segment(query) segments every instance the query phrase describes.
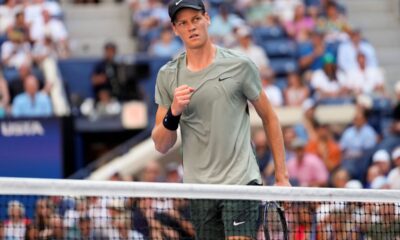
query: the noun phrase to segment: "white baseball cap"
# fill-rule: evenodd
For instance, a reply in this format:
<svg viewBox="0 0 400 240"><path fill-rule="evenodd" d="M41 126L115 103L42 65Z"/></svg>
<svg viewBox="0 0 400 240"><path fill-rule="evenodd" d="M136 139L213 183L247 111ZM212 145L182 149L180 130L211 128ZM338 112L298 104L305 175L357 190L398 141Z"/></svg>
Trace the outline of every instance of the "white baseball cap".
<svg viewBox="0 0 400 240"><path fill-rule="evenodd" d="M395 149L392 153L392 160L394 160L400 157L400 146L396 148Z"/></svg>
<svg viewBox="0 0 400 240"><path fill-rule="evenodd" d="M381 149L377 151L376 151L373 156L373 160L374 164L376 162L390 162L390 158L389 154L386 150L382 149Z"/></svg>
<svg viewBox="0 0 400 240"><path fill-rule="evenodd" d="M363 187L362 183L358 180L353 179L353 180L348 181L345 185L345 188L354 189L362 189Z"/></svg>

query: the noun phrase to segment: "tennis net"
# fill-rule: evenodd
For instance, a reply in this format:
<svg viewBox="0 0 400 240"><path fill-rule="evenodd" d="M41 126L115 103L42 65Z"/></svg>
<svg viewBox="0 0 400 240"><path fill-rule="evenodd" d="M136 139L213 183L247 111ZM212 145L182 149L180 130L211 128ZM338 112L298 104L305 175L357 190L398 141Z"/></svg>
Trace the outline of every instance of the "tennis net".
<svg viewBox="0 0 400 240"><path fill-rule="evenodd" d="M269 187L261 186L226 186L181 184L68 180L0 178L0 239L202 239L222 239L235 236L239 239L293 239L297 240L310 239L400 239L400 190L373 190L351 189Z"/></svg>

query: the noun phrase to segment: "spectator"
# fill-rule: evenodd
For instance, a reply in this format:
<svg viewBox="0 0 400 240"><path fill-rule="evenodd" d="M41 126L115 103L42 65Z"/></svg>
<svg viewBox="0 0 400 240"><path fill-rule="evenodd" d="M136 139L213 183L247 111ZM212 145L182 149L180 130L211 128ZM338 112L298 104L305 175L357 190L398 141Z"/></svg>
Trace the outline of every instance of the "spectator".
<svg viewBox="0 0 400 240"><path fill-rule="evenodd" d="M122 106L116 98L112 97L110 91L107 89L103 89L98 92L98 100L95 106L95 113L96 117L100 117L115 116L121 113Z"/></svg>
<svg viewBox="0 0 400 240"><path fill-rule="evenodd" d="M344 131L340 140L340 145L343 152L343 159L356 159L361 157L364 151L372 148L376 146L377 140L377 136L375 131L367 122L367 113L363 110L357 109L353 122L353 125L349 127Z"/></svg>
<svg viewBox="0 0 400 240"><path fill-rule="evenodd" d="M263 89L268 97L270 102L271 102L272 106L277 107L282 106L283 104L283 98L281 90L275 85L274 84L274 73L269 69L260 72Z"/></svg>
<svg viewBox="0 0 400 240"><path fill-rule="evenodd" d="M66 235L66 230L64 227L63 220L61 216L57 214L54 214L50 216L49 225L49 229L47 229L41 237L45 239L65 239Z"/></svg>
<svg viewBox="0 0 400 240"><path fill-rule="evenodd" d="M75 239L96 239L97 235L96 237L95 232L92 227L92 222L90 217L88 216L79 216L77 222L78 220L77 232L75 237L72 238Z"/></svg>
<svg viewBox="0 0 400 240"><path fill-rule="evenodd" d="M399 227L400 223L400 219L397 217L398 213L398 206L394 203L387 203L377 209L379 215L374 218L376 219L368 219L366 220L372 224L365 225L366 231L366 235L367 239L397 239L400 235L400 231ZM367 217L373 218L375 215L370 215Z"/></svg>
<svg viewBox="0 0 400 240"><path fill-rule="evenodd" d="M112 218L112 225L113 229L110 235L110 239L134 239L143 240L145 239L143 235L139 232L135 230L130 229L131 224L129 216L128 216L123 212L122 212Z"/></svg>
<svg viewBox="0 0 400 240"><path fill-rule="evenodd" d="M43 40L37 41L34 44L32 50L32 56L35 62L36 63L40 65L42 64L42 62L48 58L57 59L57 53L53 46L53 43L51 38L47 35L46 36Z"/></svg>
<svg viewBox="0 0 400 240"><path fill-rule="evenodd" d="M350 40L344 42L339 45L338 52L338 65L340 69L347 73L358 68L359 65L357 61L357 55L360 53L364 54L366 59L366 64L367 68L370 67L374 67L374 68L378 67L376 54L373 46L368 42L362 39L361 30L359 29L353 29L350 33Z"/></svg>
<svg viewBox="0 0 400 240"><path fill-rule="evenodd" d="M8 111L9 111L9 107L10 99L8 85L6 81L2 78L0 76L0 118L2 118L6 116Z"/></svg>
<svg viewBox="0 0 400 240"><path fill-rule="evenodd" d="M5 239L22 239L25 235L27 225L30 224L30 220L25 217L25 209L24 205L20 202L15 200L8 202L8 206L7 211L8 218L4 221L4 231Z"/></svg>
<svg viewBox="0 0 400 240"><path fill-rule="evenodd" d="M150 54L155 56L162 57L173 57L179 53L181 51L182 45L175 37L171 28L167 27L165 27L161 32L160 37L161 38L150 44Z"/></svg>
<svg viewBox="0 0 400 240"><path fill-rule="evenodd" d="M211 18L211 23L209 29L209 33L213 40L220 45L224 46L233 38L232 34L235 27L242 25L244 21L235 14L230 12L229 5L227 4L222 4L219 6L219 10L218 14Z"/></svg>
<svg viewBox="0 0 400 240"><path fill-rule="evenodd" d="M380 172L383 176L387 176L390 170L391 166L390 158L389 154L386 150L382 149L380 149L374 153L372 160L372 164L377 166L379 168Z"/></svg>
<svg viewBox="0 0 400 240"><path fill-rule="evenodd" d="M37 201L35 207L34 219L34 223L37 225L39 232L40 235L44 235L46 231L50 228L50 216L52 216L54 212L54 205L52 201L50 201L50 199L43 198L38 200Z"/></svg>
<svg viewBox="0 0 400 240"><path fill-rule="evenodd" d="M5 233L5 230L3 224L2 220L1 222L0 220L0 239L4 239L5 235L4 237Z"/></svg>
<svg viewBox="0 0 400 240"><path fill-rule="evenodd" d="M99 239L104 239L104 238L108 239L109 235L109 231L111 224L111 217L109 212L107 208L107 204L109 204L110 199L107 199L107 197L98 197L92 196L94 197L88 197L87 200L87 215L92 219L91 223L91 227L95 233L94 233L96 237L99 237Z"/></svg>
<svg viewBox="0 0 400 240"><path fill-rule="evenodd" d="M25 240L38 240L40 235L39 234L39 230L35 224L29 224L28 226L27 224L25 235ZM2 239L1 237L1 233L0 235L0 239Z"/></svg>
<svg viewBox="0 0 400 240"><path fill-rule="evenodd" d="M313 31L315 27L315 23L313 19L310 17L306 16L306 9L304 5L305 4L298 4L295 8L294 17L292 21L288 21L284 24L286 32L287 32L288 36L294 39L299 42L304 42L306 39L308 34Z"/></svg>
<svg viewBox="0 0 400 240"><path fill-rule="evenodd" d="M43 18L42 14L42 10L44 9L48 11L51 16L57 18L61 18L62 16L62 10L59 2L58 1L38 0L32 0L29 2L25 3L26 5L24 11L26 18L27 24L31 25L37 20L41 21L42 20L39 20Z"/></svg>
<svg viewBox="0 0 400 240"><path fill-rule="evenodd" d="M254 27L262 26L264 21L267 19L273 14L274 10L273 2L269 0L268 1L264 0L254 0L250 2L250 5L246 11L244 15L245 15L246 22L251 26Z"/></svg>
<svg viewBox="0 0 400 240"><path fill-rule="evenodd" d="M29 38L30 38L30 28L28 24L26 23L25 18L24 12L17 12L15 16L14 24L10 25L7 30L8 39L14 32L18 32L24 35L25 36L27 41L31 42Z"/></svg>
<svg viewBox="0 0 400 240"><path fill-rule="evenodd" d="M347 170L343 168L340 168L338 169L332 173L331 179L332 183L332 187L337 188L345 188L350 179L350 174Z"/></svg>
<svg viewBox="0 0 400 240"><path fill-rule="evenodd" d="M236 34L238 41L239 45L235 48L234 49L239 51L243 53L252 60L261 72L267 70L269 64L269 60L263 49L259 46L253 43L251 33L251 29L246 26L242 26L237 29Z"/></svg>
<svg viewBox="0 0 400 240"><path fill-rule="evenodd" d="M357 109L353 122L353 125L347 128L343 133L340 140L340 144L342 151L342 167L349 171L352 177L361 180L366 173L370 164L370 160L373 153L373 148L376 147L377 139L377 135L375 131L367 122L367 112L361 109Z"/></svg>
<svg viewBox="0 0 400 240"><path fill-rule="evenodd" d="M9 32L9 41L5 42L1 47L1 56L2 62L5 66L4 71L5 76L8 81L14 80L18 78L18 69L25 65L30 67L32 65L31 48L28 42L26 42L26 37L23 33L15 31Z"/></svg>
<svg viewBox="0 0 400 240"><path fill-rule="evenodd" d="M162 28L169 25L170 21L168 13L166 7L162 6L162 1L158 0L150 0L145 2L139 1L133 1L132 5L133 15L133 22L135 26L136 32L138 39L138 51L143 52L147 52L148 48L153 41L159 37L160 32Z"/></svg>
<svg viewBox="0 0 400 240"><path fill-rule="evenodd" d="M324 41L324 35L320 32L315 31L310 34L310 41L307 41L299 46L299 65L302 70L309 70L313 71L324 68L324 56L326 55L331 56L335 56L332 50L328 48Z"/></svg>
<svg viewBox="0 0 400 240"><path fill-rule="evenodd" d="M303 102L307 99L308 99L309 95L310 94L309 89L304 83L298 74L298 73L293 72L288 74L288 85L286 89L284 91L285 105L295 107L302 106Z"/></svg>
<svg viewBox="0 0 400 240"><path fill-rule="evenodd" d="M33 0L27 3L24 9L24 13L26 22L28 25L32 25L35 21L42 18L42 11L44 7L43 0Z"/></svg>
<svg viewBox="0 0 400 240"><path fill-rule="evenodd" d="M324 63L323 68L315 71L312 76L311 81L311 85L315 92L314 94L316 99L324 102L327 101L333 101L346 98L347 97L346 90L344 86L345 77L344 74L337 70L335 62L334 55L326 54L323 59Z"/></svg>
<svg viewBox="0 0 400 240"><path fill-rule="evenodd" d="M55 49L59 58L65 58L69 56L68 37L68 33L64 24L59 20L55 18L52 18L48 10L44 9L42 12L42 18L38 19L32 24L31 33L31 38L35 41L44 41L46 37L50 38L52 40Z"/></svg>
<svg viewBox="0 0 400 240"><path fill-rule="evenodd" d="M166 165L166 182L173 183L182 183L183 179L182 180L183 174L183 168L182 164L179 164L175 162L172 162Z"/></svg>
<svg viewBox="0 0 400 240"><path fill-rule="evenodd" d="M338 7L336 3L330 0L326 5L325 10L326 8L326 16L320 17L317 23L317 29L325 33L325 39L329 42L343 41L348 37L347 33L350 28L348 23L344 16L338 11Z"/></svg>
<svg viewBox="0 0 400 240"><path fill-rule="evenodd" d="M392 160L394 164L395 168L394 168L389 172L388 177L388 183L391 189L400 189L400 147L398 147L393 151L392 156Z"/></svg>
<svg viewBox="0 0 400 240"><path fill-rule="evenodd" d="M383 176L380 169L377 165L371 165L368 169L366 179L366 187L369 188L374 188L374 186L373 185L375 180L379 177L383 177Z"/></svg>
<svg viewBox="0 0 400 240"><path fill-rule="evenodd" d="M161 167L158 161L156 160L151 160L153 161L149 161L145 167L141 172L140 177L140 181L145 182L161 182L162 178L163 178L161 175Z"/></svg>
<svg viewBox="0 0 400 240"><path fill-rule="evenodd" d="M27 77L33 74L33 70L30 66L24 65L22 65L19 69L18 74L18 78L14 80L9 82L9 86L10 96L11 101L19 94L24 92L24 83L26 78L27 80ZM43 85L41 82L40 85Z"/></svg>
<svg viewBox="0 0 400 240"><path fill-rule="evenodd" d="M38 81L35 76L31 75L26 78L24 84L24 92L16 96L13 102L12 107L12 115L15 117L47 117L52 115L52 106L51 101L48 95L43 92L39 92L39 85Z"/></svg>
<svg viewBox="0 0 400 240"><path fill-rule="evenodd" d="M15 0L6 0L4 4L0 4L0 35L5 35L8 27L13 24L15 16L16 13L20 10L17 4L17 1Z"/></svg>
<svg viewBox="0 0 400 240"><path fill-rule="evenodd" d="M329 172L331 173L338 168L341 162L341 152L340 145L334 140L332 132L327 124L322 124L316 121L315 120L314 124L308 124L314 127L310 128L312 129L308 129L308 133L309 141L306 147L306 152L314 154L318 156L322 160L326 167Z"/></svg>
<svg viewBox="0 0 400 240"><path fill-rule="evenodd" d="M366 57L363 53L359 52L357 55L357 67L353 70L348 71L346 82L347 87L352 91L354 95L364 94L371 95L375 95L384 96L384 78L383 73L378 67L367 66Z"/></svg>
<svg viewBox="0 0 400 240"><path fill-rule="evenodd" d="M302 1L300 0L281 0L279 1L274 1L274 11L276 15L278 15L280 21L283 22L292 21L294 17L296 7L302 3Z"/></svg>
<svg viewBox="0 0 400 240"><path fill-rule="evenodd" d="M305 152L306 141L299 139L295 139L292 144L292 148L293 148L295 152L295 156L289 160L287 166L289 175L294 183L297 183L297 185L305 187L322 187L327 185L328 177L328 172L321 159L314 155Z"/></svg>
<svg viewBox="0 0 400 240"><path fill-rule="evenodd" d="M104 49L104 56L102 60L96 64L94 71L92 75L92 84L96 100L100 100L100 90L108 90L111 94L111 96L118 98L121 94L122 89L120 85L118 71L118 65L115 60L117 49L116 45L110 42L105 44Z"/></svg>

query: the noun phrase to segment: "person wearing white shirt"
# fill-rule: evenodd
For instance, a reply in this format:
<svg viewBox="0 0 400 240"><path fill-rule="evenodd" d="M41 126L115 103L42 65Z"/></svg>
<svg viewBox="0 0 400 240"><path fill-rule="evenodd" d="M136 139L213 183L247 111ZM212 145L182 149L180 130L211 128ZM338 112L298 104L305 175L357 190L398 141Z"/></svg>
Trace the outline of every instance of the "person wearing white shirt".
<svg viewBox="0 0 400 240"><path fill-rule="evenodd" d="M343 95L344 89L345 75L341 72L336 69L336 64L334 64L334 60L333 56L330 57L325 55L324 60L324 65L323 69L316 70L312 75L311 80L311 87L316 90L316 97L319 99L326 99L330 98L332 99L339 98Z"/></svg>
<svg viewBox="0 0 400 240"><path fill-rule="evenodd" d="M68 33L66 28L64 24L59 20L51 17L49 12L45 8L42 12L42 18L36 19L32 25L31 32L31 39L35 41L43 41L47 37L51 38L51 39L55 44L59 54L59 56L64 57L68 54Z"/></svg>
<svg viewBox="0 0 400 240"><path fill-rule="evenodd" d="M15 31L12 31L9 35L9 40L2 45L1 50L1 60L4 66L18 69L24 65L30 66L32 62L31 55L31 48L28 42L25 41L25 37L23 33Z"/></svg>
<svg viewBox="0 0 400 240"><path fill-rule="evenodd" d="M269 60L267 56L262 48L254 44L251 37L251 29L246 26L242 26L237 30L236 34L238 39L239 44L240 45L235 48L234 49L243 53L252 60L259 69L260 71L265 70L266 70L269 64Z"/></svg>
<svg viewBox="0 0 400 240"><path fill-rule="evenodd" d="M357 55L357 59L358 67L348 72L347 76L346 85L351 91L357 95L360 94L374 94L378 92L383 93L384 77L383 72L379 68L371 66L367 66L366 57L363 53L359 52Z"/></svg>
<svg viewBox="0 0 400 240"><path fill-rule="evenodd" d="M274 75L272 71L273 70L268 69L260 72L261 76L262 83L263 89L267 96L273 107L278 107L282 106L284 101L283 99L283 95L281 91L277 86L273 84L274 80Z"/></svg>
<svg viewBox="0 0 400 240"><path fill-rule="evenodd" d="M339 68L343 71L348 72L358 68L357 57L357 53L360 52L364 54L366 58L366 65L369 67L378 67L377 59L374 47L369 43L367 41L363 41L362 38L361 33L359 29L354 29L350 34L350 40L344 42L339 45L338 52L338 58L337 60Z"/></svg>
<svg viewBox="0 0 400 240"><path fill-rule="evenodd" d="M400 189L400 146L398 146L392 153L392 160L395 166L396 167L389 172L387 180L388 180L388 183L391 189Z"/></svg>

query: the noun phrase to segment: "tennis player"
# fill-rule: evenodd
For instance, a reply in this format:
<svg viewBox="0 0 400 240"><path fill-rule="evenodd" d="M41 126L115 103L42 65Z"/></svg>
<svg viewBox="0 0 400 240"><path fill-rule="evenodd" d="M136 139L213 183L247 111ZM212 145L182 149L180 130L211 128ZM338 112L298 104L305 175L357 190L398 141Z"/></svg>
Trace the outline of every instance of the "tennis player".
<svg viewBox="0 0 400 240"><path fill-rule="evenodd" d="M201 0L173 0L169 5L169 14L175 34L180 37L187 51L165 65L158 72L155 101L158 105L155 127L151 133L156 149L162 153L166 153L176 143L178 126L180 126L182 139L184 178L185 183L244 185L262 185L261 176L251 144L248 99L252 104L261 118L272 150L275 166L275 178L277 186L290 186L285 161L282 133L278 119L262 88L258 70L254 63L240 53L219 47L212 43L208 34L210 19ZM254 239L256 234L259 202L249 201L193 201L191 205L192 220L195 226L198 239L227 239L231 240Z"/></svg>

